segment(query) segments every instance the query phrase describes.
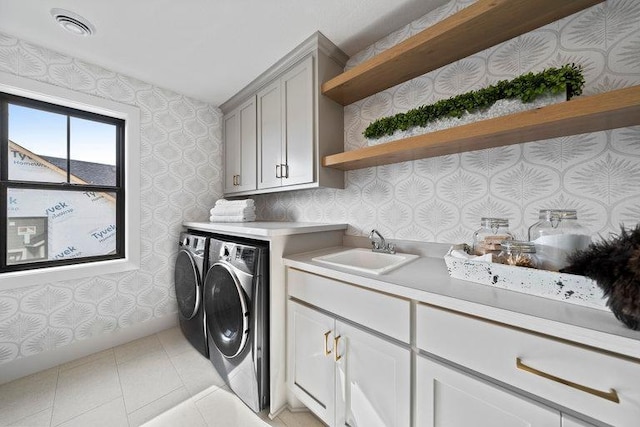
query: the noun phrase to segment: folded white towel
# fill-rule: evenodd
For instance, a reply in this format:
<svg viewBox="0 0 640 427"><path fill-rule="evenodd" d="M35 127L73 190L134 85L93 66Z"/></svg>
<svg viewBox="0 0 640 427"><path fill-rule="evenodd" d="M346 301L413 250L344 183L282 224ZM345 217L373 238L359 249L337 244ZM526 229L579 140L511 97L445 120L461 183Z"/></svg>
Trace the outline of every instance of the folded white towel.
<svg viewBox="0 0 640 427"><path fill-rule="evenodd" d="M220 205L229 206L241 206L245 207L250 206L254 206L255 203L253 199L234 200L218 199L215 204L217 206L222 206Z"/></svg>
<svg viewBox="0 0 640 427"><path fill-rule="evenodd" d="M237 206L217 205L209 211L211 215L227 216L242 215L251 214L255 214L255 206L246 206L248 207Z"/></svg>
<svg viewBox="0 0 640 427"><path fill-rule="evenodd" d="M243 215L223 216L213 215L209 217L210 222L250 222L255 221L256 217L254 213L254 215Z"/></svg>

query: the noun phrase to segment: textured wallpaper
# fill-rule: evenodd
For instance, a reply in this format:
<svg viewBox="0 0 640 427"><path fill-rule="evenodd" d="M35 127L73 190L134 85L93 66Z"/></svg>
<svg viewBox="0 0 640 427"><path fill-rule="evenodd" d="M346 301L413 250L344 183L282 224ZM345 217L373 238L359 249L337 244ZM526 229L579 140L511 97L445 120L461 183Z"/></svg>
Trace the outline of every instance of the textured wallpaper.
<svg viewBox="0 0 640 427"><path fill-rule="evenodd" d="M142 266L141 271L0 291L0 364L144 321L176 313L171 277L178 233L184 220L206 220L209 208L222 192L221 117L218 108L25 42L0 33L0 67L3 71L140 107L142 116L142 169L141 184ZM640 127L633 127L347 172L345 190L323 189L255 196L259 219L349 223L348 234L365 236L374 227L390 238L442 242L469 242L481 216L502 216L510 218L513 230L521 234L536 220L538 208L577 208L581 221L594 235L615 232L621 222L632 226L640 221ZM361 133L372 120L521 74L573 61L585 66L586 96L640 83L640 2L632 0L609 1L345 107L345 150L367 145ZM348 67L358 64L473 2L454 0L363 50L350 60Z"/></svg>
<svg viewBox="0 0 640 427"><path fill-rule="evenodd" d="M177 249L178 234L183 220L201 220L208 215L208 210L221 193L221 112L215 107L151 85L16 39L0 33L0 70L5 72L140 107L141 117L141 269L135 272L98 276L85 279L0 291L0 363L31 355L151 319L175 314L177 310L173 288L173 265Z"/></svg>
<svg viewBox="0 0 640 427"><path fill-rule="evenodd" d="M348 234L365 236L374 227L386 237L401 239L449 243L470 242L482 216L509 217L512 229L522 237L526 236L526 228L536 221L539 208L576 208L580 222L594 234L606 236L619 229L619 224L634 225L640 221L640 126L421 160L347 172L345 190L320 189L260 196L256 198L259 217L267 219L349 223ZM633 0L609 0L601 4L481 52L345 107L345 149L350 150L367 145L361 131L373 120L485 86L523 73L574 62L583 65L586 79L585 96L640 84L640 2ZM453 0L374 44L351 58L347 66L351 67L377 54L469 5L471 1Z"/></svg>

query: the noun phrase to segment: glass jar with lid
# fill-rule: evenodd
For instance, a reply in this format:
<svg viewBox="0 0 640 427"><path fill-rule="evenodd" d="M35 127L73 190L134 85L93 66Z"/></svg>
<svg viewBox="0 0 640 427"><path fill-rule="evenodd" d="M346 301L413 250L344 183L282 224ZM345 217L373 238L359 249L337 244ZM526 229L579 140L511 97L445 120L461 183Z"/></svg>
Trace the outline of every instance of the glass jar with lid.
<svg viewBox="0 0 640 427"><path fill-rule="evenodd" d="M539 264L538 258L536 255L536 246L531 242L511 240L502 242L502 250L498 256L497 260L501 263L514 266L533 268L537 268Z"/></svg>
<svg viewBox="0 0 640 427"><path fill-rule="evenodd" d="M587 229L578 223L577 211L568 209L541 209L539 213L539 220L529 228L529 240L535 244L541 268L548 270L558 271L567 265L567 256L577 250L582 250L587 248L591 242L591 237Z"/></svg>
<svg viewBox="0 0 640 427"><path fill-rule="evenodd" d="M476 255L483 255L489 253L497 255L501 250L501 242L508 240L513 240L514 236L509 229L509 220L504 218L497 218L483 217L481 220L481 228L476 231L473 236L473 253Z"/></svg>

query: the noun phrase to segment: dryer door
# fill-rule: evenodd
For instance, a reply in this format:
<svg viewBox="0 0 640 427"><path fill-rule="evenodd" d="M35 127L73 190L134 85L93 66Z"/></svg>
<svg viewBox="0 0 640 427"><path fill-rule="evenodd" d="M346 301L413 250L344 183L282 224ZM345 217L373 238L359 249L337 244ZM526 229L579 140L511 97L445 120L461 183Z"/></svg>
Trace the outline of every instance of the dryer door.
<svg viewBox="0 0 640 427"><path fill-rule="evenodd" d="M231 266L223 262L217 262L209 269L205 281L205 309L208 332L219 351L227 358L235 357L242 352L246 344L249 333L249 315L247 298Z"/></svg>
<svg viewBox="0 0 640 427"><path fill-rule="evenodd" d="M176 261L174 277L175 289L179 313L182 318L188 320L195 316L200 306L200 275L194 258L192 254L186 250L182 249L178 253Z"/></svg>

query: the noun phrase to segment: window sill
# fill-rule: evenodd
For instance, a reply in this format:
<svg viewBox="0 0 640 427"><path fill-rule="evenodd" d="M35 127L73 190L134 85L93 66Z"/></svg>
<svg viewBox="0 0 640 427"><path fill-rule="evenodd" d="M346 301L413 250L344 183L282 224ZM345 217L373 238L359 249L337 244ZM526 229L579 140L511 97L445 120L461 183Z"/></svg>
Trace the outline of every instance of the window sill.
<svg viewBox="0 0 640 427"><path fill-rule="evenodd" d="M110 274L123 273L129 271L138 270L140 266L139 262L125 258L114 260L100 261L88 263L38 269L14 272L3 273L0 277L0 291L8 289L12 289L55 282L73 280L102 275Z"/></svg>

